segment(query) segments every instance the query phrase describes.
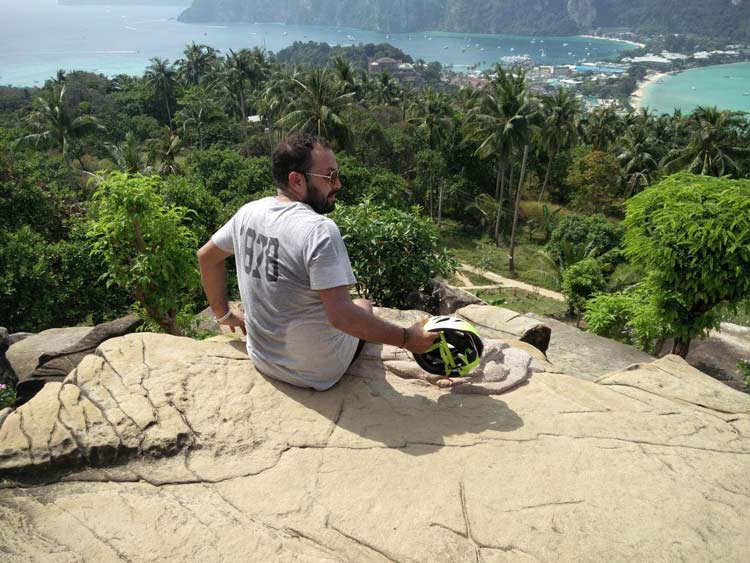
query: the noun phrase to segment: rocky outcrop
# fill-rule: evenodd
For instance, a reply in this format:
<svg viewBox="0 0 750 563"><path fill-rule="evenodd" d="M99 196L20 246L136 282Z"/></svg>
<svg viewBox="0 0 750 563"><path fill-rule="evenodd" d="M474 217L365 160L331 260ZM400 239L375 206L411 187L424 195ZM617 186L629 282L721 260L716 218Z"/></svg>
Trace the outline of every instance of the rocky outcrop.
<svg viewBox="0 0 750 563"><path fill-rule="evenodd" d="M101 343L111 338L124 335L135 330L143 322L133 314L118 319L100 324L94 327L79 327L52 329L43 332L13 347L9 354L18 378L16 389L17 399L15 404L20 405L26 402L32 397L47 383L53 381L61 382L68 374L87 355L93 353Z"/></svg>
<svg viewBox="0 0 750 563"><path fill-rule="evenodd" d="M61 383L49 383L36 397L10 415L0 429L0 464L5 478L0 493L4 561L249 561L468 562L581 561L743 561L750 548L745 528L750 502L747 468L750 457L750 398L696 371L674 356L621 369L594 382L551 371L533 374L526 384L500 396L462 395L392 374L386 364L405 357L393 347L368 345L339 385L322 394L266 379L253 368L240 341L222 337L207 342L141 332L106 341ZM417 313L391 312L390 317L408 325ZM496 318L482 321L494 331L500 329ZM471 310L471 316L482 322L481 311Z"/></svg>
<svg viewBox="0 0 750 563"><path fill-rule="evenodd" d="M6 352L6 357L12 368L19 384L30 379L34 371L38 367L40 358L45 354L52 354L65 349L77 343L91 331L93 327L69 327L65 328L52 328L27 337L12 344ZM42 387L39 385L36 390Z"/></svg>
<svg viewBox="0 0 750 563"><path fill-rule="evenodd" d="M567 14L575 23L583 29L590 29L596 17L596 9L594 6L594 0L567 0Z"/></svg>

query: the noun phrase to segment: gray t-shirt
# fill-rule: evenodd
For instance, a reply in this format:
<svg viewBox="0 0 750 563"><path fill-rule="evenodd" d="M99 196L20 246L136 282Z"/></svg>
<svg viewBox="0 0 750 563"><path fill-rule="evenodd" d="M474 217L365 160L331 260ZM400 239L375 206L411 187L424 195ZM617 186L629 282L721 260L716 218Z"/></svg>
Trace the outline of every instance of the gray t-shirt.
<svg viewBox="0 0 750 563"><path fill-rule="evenodd" d="M248 352L257 369L266 375L298 386L324 390L334 385L348 368L357 347L358 339L339 330L330 324L317 291L356 283L347 252L338 228L333 221L316 213L305 203L282 203L273 196L244 205L210 240L222 250L235 253L239 287L245 313Z"/></svg>

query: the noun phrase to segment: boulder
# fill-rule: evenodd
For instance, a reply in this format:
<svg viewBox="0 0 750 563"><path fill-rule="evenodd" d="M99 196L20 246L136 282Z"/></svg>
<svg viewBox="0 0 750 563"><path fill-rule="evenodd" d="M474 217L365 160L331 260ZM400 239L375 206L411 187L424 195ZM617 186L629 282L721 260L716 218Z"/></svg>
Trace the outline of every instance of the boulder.
<svg viewBox="0 0 750 563"><path fill-rule="evenodd" d="M545 324L532 317L511 310L498 307L492 307L477 305L470 305L457 311L458 316L465 319L475 325L484 338L507 338L516 339L529 344L546 354L550 341L551 335L551 329Z"/></svg>
<svg viewBox="0 0 750 563"><path fill-rule="evenodd" d="M10 387L15 387L17 380L16 376L10 364L6 358L5 354L10 345L9 340L9 333L5 327L0 327L0 383Z"/></svg>
<svg viewBox="0 0 750 563"><path fill-rule="evenodd" d="M61 351L78 342L91 331L93 327L70 327L66 328L52 328L30 336L14 343L7 349L6 356L16 376L19 385L30 378L39 364L39 360L42 355ZM37 390L42 386L38 385Z"/></svg>
<svg viewBox="0 0 750 563"><path fill-rule="evenodd" d="M653 361L654 357L632 346L626 345L576 328L556 320L530 313L526 315L530 320L542 323L551 329L551 337L549 343L549 347L546 351L547 357L555 370L581 378L593 381L607 373L622 369L634 363L645 363Z"/></svg>
<svg viewBox="0 0 750 563"><path fill-rule="evenodd" d="M737 366L738 360L750 360L750 328L730 323L721 323L719 330L711 330L706 338L696 338L692 340L686 360L689 364L710 375L739 390L746 390L742 378L738 373ZM669 338L664 344L661 353L666 355L671 350L672 342Z"/></svg>
<svg viewBox="0 0 750 563"><path fill-rule="evenodd" d="M414 309L426 311L432 315L451 315L461 308L474 304L487 304L483 300L464 290L444 283L436 280L430 280L426 292L412 292L408 297L408 305Z"/></svg>
<svg viewBox="0 0 750 563"><path fill-rule="evenodd" d="M133 331L143 323L136 315L129 315L118 319L100 324L91 329L87 328L84 336L74 343L61 349L56 349L56 345L66 339L58 338L50 349L48 348L38 356L37 365L31 374L19 381L16 388L17 396L16 405L24 404L47 383L51 381L61 381L88 354L93 353L101 343L111 338L124 335ZM43 349L40 344L39 349Z"/></svg>
<svg viewBox="0 0 750 563"><path fill-rule="evenodd" d="M463 395L394 374L386 366L405 355L393 347L368 344L339 384L324 393L296 388L265 377L254 369L241 342L222 336L205 341L139 332L106 341L60 383L49 383L36 397L9 415L0 429L0 518L3 522L3 561L206 561L344 561L517 562L744 561L750 551L746 522L750 509L750 484L747 473L750 445L750 397L722 386L674 357L621 369L595 382L552 371L534 373L525 383L502 395ZM406 326L424 313L398 311L390 316Z"/></svg>

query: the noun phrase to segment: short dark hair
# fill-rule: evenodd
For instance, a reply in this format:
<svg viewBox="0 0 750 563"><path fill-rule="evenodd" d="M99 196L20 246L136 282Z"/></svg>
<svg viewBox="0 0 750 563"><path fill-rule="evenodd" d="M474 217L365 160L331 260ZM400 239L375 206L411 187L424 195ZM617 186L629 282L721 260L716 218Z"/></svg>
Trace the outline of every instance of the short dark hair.
<svg viewBox="0 0 750 563"><path fill-rule="evenodd" d="M311 166L311 155L316 143L324 148L330 149L331 145L326 139L303 132L298 132L290 135L276 146L272 155L272 172L274 181L278 187L283 189L288 187L288 177L290 172L295 171L303 174L308 172Z"/></svg>

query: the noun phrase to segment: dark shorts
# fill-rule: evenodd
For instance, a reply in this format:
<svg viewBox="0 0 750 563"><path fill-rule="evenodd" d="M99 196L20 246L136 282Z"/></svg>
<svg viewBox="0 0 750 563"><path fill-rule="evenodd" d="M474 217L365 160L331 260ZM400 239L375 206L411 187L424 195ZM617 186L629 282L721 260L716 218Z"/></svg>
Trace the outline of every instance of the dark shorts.
<svg viewBox="0 0 750 563"><path fill-rule="evenodd" d="M365 340L359 339L359 342L353 357L349 365L350 368L353 363L354 363L360 354L366 342Z"/></svg>

